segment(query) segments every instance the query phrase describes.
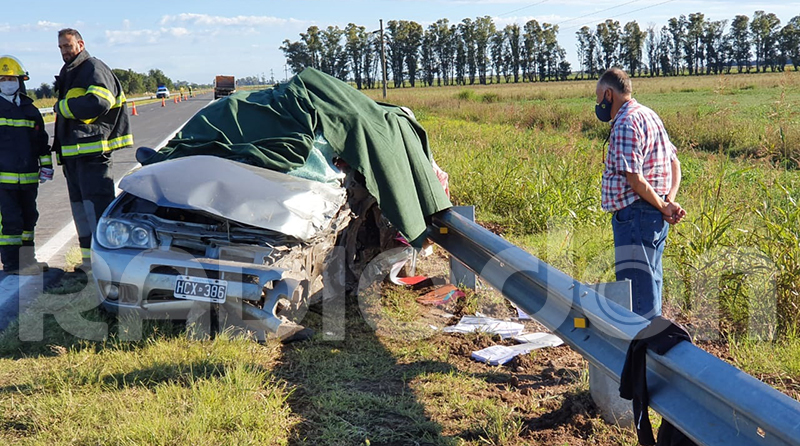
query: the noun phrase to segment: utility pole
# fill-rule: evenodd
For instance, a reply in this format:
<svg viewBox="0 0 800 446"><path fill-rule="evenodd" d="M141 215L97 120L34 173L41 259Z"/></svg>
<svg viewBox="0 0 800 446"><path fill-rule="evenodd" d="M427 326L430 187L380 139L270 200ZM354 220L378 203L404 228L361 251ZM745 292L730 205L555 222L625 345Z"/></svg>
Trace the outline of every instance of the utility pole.
<svg viewBox="0 0 800 446"><path fill-rule="evenodd" d="M284 64L285 76L285 77L284 81L288 81L288 65L286 64Z"/></svg>
<svg viewBox="0 0 800 446"><path fill-rule="evenodd" d="M383 21L384 20L380 19L380 40L381 52L382 70L383 98L385 99L387 95L387 88L386 83L387 85L386 62L385 55L384 38L384 34Z"/></svg>

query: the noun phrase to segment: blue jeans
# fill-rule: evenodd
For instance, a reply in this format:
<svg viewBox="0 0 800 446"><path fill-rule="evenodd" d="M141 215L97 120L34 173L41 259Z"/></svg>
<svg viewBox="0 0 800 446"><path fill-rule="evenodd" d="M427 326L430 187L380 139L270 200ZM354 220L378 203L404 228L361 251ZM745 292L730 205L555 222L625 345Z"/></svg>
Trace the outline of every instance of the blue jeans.
<svg viewBox="0 0 800 446"><path fill-rule="evenodd" d="M661 212L644 200L640 199L613 214L612 222L615 250L615 267L617 281L631 279L632 300L633 312L649 319L661 315L663 274L662 269L662 256L669 225L663 218Z"/></svg>

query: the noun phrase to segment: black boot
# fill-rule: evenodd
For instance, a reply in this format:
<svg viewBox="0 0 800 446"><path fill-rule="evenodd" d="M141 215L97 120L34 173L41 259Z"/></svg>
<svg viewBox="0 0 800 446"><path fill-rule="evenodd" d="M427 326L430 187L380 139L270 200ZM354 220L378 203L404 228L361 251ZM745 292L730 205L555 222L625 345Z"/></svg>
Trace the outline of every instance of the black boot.
<svg viewBox="0 0 800 446"><path fill-rule="evenodd" d="M19 275L37 275L46 270L40 263L36 261L35 254L35 249L33 245L23 245L19 251ZM42 264L47 267L46 263Z"/></svg>
<svg viewBox="0 0 800 446"><path fill-rule="evenodd" d="M3 271L9 274L17 274L20 268L20 245L4 245L0 247L0 259L3 265Z"/></svg>

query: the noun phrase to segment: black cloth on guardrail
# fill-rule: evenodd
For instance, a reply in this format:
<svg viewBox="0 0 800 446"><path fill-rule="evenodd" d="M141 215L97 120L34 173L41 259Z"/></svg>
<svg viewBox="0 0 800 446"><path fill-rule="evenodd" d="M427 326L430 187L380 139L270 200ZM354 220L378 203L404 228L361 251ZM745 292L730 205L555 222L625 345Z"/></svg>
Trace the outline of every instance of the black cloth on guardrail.
<svg viewBox="0 0 800 446"><path fill-rule="evenodd" d="M676 446L691 446L696 445L680 431L664 419L659 430L657 444L654 438L652 428L648 414L649 398L646 379L646 354L647 348L660 355L664 354L675 345L685 340L691 343L691 339L686 331L672 322L659 316L653 319L649 325L638 333L631 342L628 349L620 380L620 397L633 401L633 413L637 431L638 440L641 445Z"/></svg>

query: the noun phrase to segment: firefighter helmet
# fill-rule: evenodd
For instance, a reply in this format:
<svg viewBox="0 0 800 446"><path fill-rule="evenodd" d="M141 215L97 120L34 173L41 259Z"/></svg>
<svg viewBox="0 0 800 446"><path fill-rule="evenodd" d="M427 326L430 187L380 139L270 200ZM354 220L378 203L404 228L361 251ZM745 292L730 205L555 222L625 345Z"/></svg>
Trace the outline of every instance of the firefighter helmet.
<svg viewBox="0 0 800 446"><path fill-rule="evenodd" d="M24 80L29 80L29 76L27 71L24 68L20 61L16 58L12 56L8 55L0 56L0 76L15 76L20 77Z"/></svg>

